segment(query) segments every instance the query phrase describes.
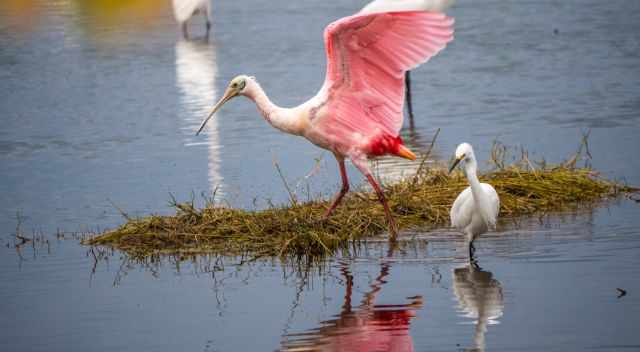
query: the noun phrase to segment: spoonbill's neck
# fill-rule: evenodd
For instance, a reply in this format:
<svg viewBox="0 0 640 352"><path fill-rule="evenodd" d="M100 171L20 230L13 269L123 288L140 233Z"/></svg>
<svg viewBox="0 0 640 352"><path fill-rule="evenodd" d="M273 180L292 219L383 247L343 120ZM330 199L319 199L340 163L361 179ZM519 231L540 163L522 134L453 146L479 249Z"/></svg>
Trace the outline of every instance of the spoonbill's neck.
<svg viewBox="0 0 640 352"><path fill-rule="evenodd" d="M300 114L296 113L296 109L283 108L276 105L271 101L259 84L255 84L255 86L245 95L250 99L254 101L258 110L267 122L268 122L274 127L287 133L298 135L302 134L304 125L301 120Z"/></svg>
<svg viewBox="0 0 640 352"><path fill-rule="evenodd" d="M261 86L256 83L249 92L245 95L250 99L254 101L259 111L266 120L271 123L271 117L275 112L281 108L274 104L269 98L264 91Z"/></svg>

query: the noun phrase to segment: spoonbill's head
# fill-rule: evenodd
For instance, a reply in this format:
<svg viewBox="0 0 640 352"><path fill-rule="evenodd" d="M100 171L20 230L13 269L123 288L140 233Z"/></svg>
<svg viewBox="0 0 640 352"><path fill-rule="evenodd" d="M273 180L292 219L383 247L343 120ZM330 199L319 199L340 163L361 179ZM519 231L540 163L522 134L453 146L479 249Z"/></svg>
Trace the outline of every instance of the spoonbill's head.
<svg viewBox="0 0 640 352"><path fill-rule="evenodd" d="M201 132L206 124L213 115L228 101L237 96L242 95L249 95L254 90L257 83L254 78L249 76L243 75L239 75L232 79L229 83L223 95L220 99L214 106L209 114L202 123L199 129L196 134L197 135Z"/></svg>
<svg viewBox="0 0 640 352"><path fill-rule="evenodd" d="M468 162L474 158L474 154L472 146L468 143L461 143L456 149L455 155L455 159L453 163L449 169L450 174L453 170L461 161Z"/></svg>

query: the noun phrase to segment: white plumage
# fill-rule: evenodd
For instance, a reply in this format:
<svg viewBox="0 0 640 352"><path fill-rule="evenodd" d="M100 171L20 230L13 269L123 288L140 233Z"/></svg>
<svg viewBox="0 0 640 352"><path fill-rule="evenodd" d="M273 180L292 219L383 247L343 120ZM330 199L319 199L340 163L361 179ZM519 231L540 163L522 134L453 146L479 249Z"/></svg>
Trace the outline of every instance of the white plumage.
<svg viewBox="0 0 640 352"><path fill-rule="evenodd" d="M456 159L450 170L451 171L460 161L464 162L465 173L470 185L460 193L454 202L450 212L451 225L465 234L469 243L470 257L473 253L473 242L477 236L495 228L500 205L498 194L492 186L486 183L480 183L477 174L477 162L471 145L467 143L462 143L457 147L455 155Z"/></svg>
<svg viewBox="0 0 640 352"><path fill-rule="evenodd" d="M385 12L392 12L413 11L420 10L425 11L442 12L451 6L452 6L455 0L374 0L365 6L360 12L362 14Z"/></svg>
<svg viewBox="0 0 640 352"><path fill-rule="evenodd" d="M458 310L461 315L475 320L474 349L465 349L465 351L485 351L485 336L488 325L499 324L498 319L503 315L504 305L504 301L502 289L500 282L494 278L492 273L481 269L475 265L469 264L464 267L457 268L453 270L453 277L452 284L455 297L458 302Z"/></svg>
<svg viewBox="0 0 640 352"><path fill-rule="evenodd" d="M208 16L210 13L210 0L172 0L174 15L177 21L181 23L185 22L197 13L203 10Z"/></svg>
<svg viewBox="0 0 640 352"><path fill-rule="evenodd" d="M205 18L206 22L207 36L210 28L211 8L210 0L172 0L174 15L177 22L182 26L183 34L188 39L187 25L187 21L198 13L202 13Z"/></svg>

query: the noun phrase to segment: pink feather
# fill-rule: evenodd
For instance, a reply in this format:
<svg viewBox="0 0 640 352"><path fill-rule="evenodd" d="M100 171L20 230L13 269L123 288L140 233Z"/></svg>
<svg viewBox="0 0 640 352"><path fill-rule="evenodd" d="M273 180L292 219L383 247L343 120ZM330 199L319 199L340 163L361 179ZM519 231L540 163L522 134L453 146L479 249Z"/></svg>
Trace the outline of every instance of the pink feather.
<svg viewBox="0 0 640 352"><path fill-rule="evenodd" d="M453 19L441 13L418 11L381 13L358 15L343 18L328 25L324 34L327 56L327 73L321 93L325 96L326 112L312 117L312 126L329 139L337 151L351 157L355 154L376 155L394 152L393 148L403 121L404 85L404 72L427 61L445 47L453 38Z"/></svg>

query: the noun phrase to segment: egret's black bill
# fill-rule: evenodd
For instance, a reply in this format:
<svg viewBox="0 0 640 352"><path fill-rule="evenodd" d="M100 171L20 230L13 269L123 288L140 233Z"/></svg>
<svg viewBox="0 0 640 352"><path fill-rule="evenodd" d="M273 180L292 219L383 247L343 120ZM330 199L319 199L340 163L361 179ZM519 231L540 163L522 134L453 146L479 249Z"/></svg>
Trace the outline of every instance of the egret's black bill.
<svg viewBox="0 0 640 352"><path fill-rule="evenodd" d="M460 162L463 159L461 158L459 159L455 159L455 160L452 165L451 165L449 169L449 173L451 173Z"/></svg>

